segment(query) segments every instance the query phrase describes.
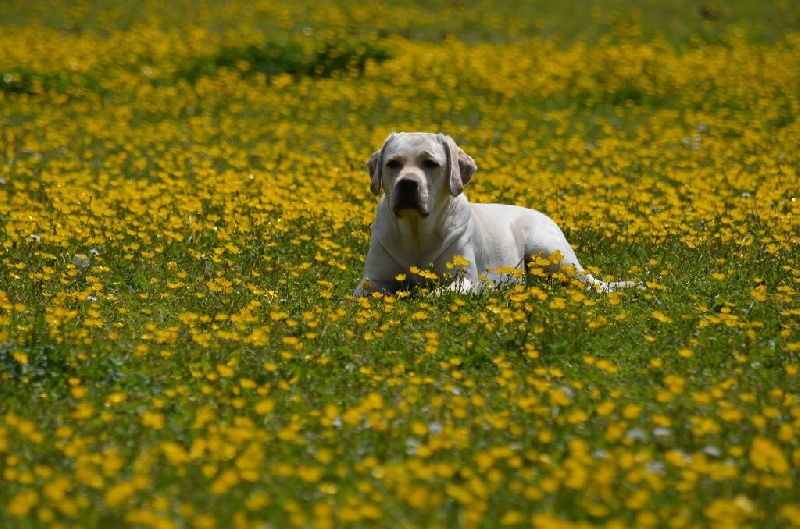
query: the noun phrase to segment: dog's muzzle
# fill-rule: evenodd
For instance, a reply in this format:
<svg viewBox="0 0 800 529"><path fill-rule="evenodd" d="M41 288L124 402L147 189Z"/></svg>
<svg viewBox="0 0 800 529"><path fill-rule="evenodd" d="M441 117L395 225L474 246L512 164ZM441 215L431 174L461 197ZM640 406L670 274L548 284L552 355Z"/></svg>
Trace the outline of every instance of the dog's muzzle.
<svg viewBox="0 0 800 529"><path fill-rule="evenodd" d="M425 207L420 187L420 183L415 179L409 178L404 178L396 181L393 192L393 209L396 214L401 210L410 209L419 211L423 215L427 215L428 213Z"/></svg>

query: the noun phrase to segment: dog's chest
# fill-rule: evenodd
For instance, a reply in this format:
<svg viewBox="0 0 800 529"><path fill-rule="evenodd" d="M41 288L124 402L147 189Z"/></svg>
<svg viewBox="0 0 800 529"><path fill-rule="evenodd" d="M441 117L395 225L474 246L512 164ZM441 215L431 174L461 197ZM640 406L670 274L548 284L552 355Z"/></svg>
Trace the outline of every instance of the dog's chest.
<svg viewBox="0 0 800 529"><path fill-rule="evenodd" d="M430 270L440 275L448 271L455 255L463 255L465 251L464 245L468 243L470 238L460 229L455 231L432 229L413 230L408 226L403 226L396 234L396 238L388 246L393 259L402 269L407 270L414 267L424 270Z"/></svg>
<svg viewBox="0 0 800 529"><path fill-rule="evenodd" d="M424 269L432 265L436 266L443 253L445 242L443 238L434 233L418 233L401 231L393 244L390 245L390 251L393 255L394 260L400 264L404 268L409 268L413 266Z"/></svg>

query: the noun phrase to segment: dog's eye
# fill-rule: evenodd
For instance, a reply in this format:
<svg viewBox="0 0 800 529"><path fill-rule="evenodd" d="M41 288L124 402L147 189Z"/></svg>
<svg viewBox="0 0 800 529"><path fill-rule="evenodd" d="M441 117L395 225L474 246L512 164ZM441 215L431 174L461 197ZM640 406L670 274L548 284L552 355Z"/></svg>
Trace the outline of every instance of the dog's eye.
<svg viewBox="0 0 800 529"><path fill-rule="evenodd" d="M385 163L386 167L393 170L397 170L401 168L402 164L397 160L390 160Z"/></svg>
<svg viewBox="0 0 800 529"><path fill-rule="evenodd" d="M436 160L432 159L427 159L423 161L423 166L428 169L435 169L439 167L440 167L440 165Z"/></svg>

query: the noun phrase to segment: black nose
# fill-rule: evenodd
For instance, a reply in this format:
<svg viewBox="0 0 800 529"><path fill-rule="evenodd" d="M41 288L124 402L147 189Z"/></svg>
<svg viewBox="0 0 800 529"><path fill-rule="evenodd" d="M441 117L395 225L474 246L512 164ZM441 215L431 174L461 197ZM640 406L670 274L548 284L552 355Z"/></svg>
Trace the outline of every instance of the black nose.
<svg viewBox="0 0 800 529"><path fill-rule="evenodd" d="M416 180L408 179L402 179L397 181L397 188L398 192L402 194L409 193L416 193L418 189L419 185Z"/></svg>

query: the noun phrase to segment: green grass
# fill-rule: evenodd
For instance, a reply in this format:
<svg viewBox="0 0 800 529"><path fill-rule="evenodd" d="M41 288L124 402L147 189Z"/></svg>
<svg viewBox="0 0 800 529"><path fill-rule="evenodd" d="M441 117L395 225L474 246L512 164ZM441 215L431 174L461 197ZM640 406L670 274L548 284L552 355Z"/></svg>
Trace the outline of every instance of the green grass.
<svg viewBox="0 0 800 529"><path fill-rule="evenodd" d="M788 2L646 2L633 11L626 2L292 2L141 4L136 9L98 0L77 3L11 2L0 7L0 75L0 149L0 527L735 527L800 527L800 363L798 229L798 8ZM471 200L510 202L540 209L557 219L584 264L601 278L632 279L643 287L610 294L589 291L563 277L533 277L527 284L477 295L420 291L355 300L377 199L370 194L365 162L391 130L441 130L454 136L481 168L466 190Z"/></svg>
<svg viewBox="0 0 800 529"><path fill-rule="evenodd" d="M363 76L367 61L382 62L390 58L386 50L375 47L370 43L353 43L332 41L323 43L317 50L307 54L297 43L289 42L284 44L268 42L261 46L252 45L244 47L224 47L212 56L200 57L176 73L177 79L183 79L195 84L199 78L214 76L220 68L239 69L243 77L259 73L265 74L268 80L276 75L285 74L318 78L329 78L336 74L353 71Z"/></svg>
<svg viewBox="0 0 800 529"><path fill-rule="evenodd" d="M291 17L277 17L267 6L236 13L237 7L206 1L185 1L181 10L148 5L146 9L132 9L108 0L91 0L59 11L40 3L11 2L4 6L4 18L6 25L25 26L32 20L41 21L45 26L71 32L125 30L147 23L180 28L188 13L198 18L208 16L207 9L218 15L209 18L209 27L220 32L233 29L245 19L267 34L290 32L298 35L309 27L322 32L332 30L358 36L378 32L380 36L397 35L418 40L439 41L449 34L472 43L483 41L498 42L535 36L567 45L577 42L593 43L601 39L637 37L648 39L661 37L677 45L724 42L730 29L745 30L754 42L775 42L781 40L787 31L796 31L800 21L797 7L786 1L752 2L746 0L718 1L679 0L674 2L648 1L636 4L621 0L573 0L557 3L543 1L517 2L506 0L475 2L445 0L402 2L391 0L374 4L370 14L362 14L363 6L342 2L333 3L345 16L333 18L325 16L326 10L312 4L301 3L294 6Z"/></svg>

